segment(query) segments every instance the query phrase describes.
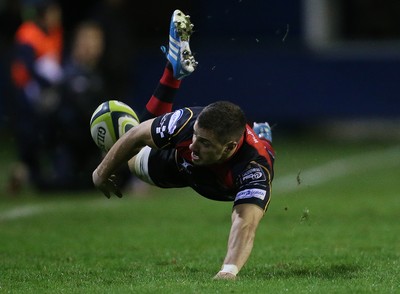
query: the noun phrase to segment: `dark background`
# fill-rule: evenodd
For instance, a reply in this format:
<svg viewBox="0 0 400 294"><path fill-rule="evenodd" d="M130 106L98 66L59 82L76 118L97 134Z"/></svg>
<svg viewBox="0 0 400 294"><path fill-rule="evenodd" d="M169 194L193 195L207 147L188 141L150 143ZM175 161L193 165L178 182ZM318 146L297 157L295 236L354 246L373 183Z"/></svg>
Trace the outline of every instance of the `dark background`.
<svg viewBox="0 0 400 294"><path fill-rule="evenodd" d="M183 82L176 107L187 105L203 105L216 100L230 100L239 104L245 109L249 120L268 121L273 124L288 125L316 124L329 120L352 119L396 119L400 117L399 76L400 60L400 6L396 0L383 1L373 0L339 0L338 38L340 51L315 50L307 45L304 40L303 9L304 1L279 0L237 1L220 0L216 1L150 1L126 1L124 9L118 18L118 25L110 23L109 28L117 33L124 29L130 45L128 53L124 42L110 41L115 54L125 54L129 70L129 88L122 94L136 110L142 108L151 94L163 70L165 59L159 48L167 44L170 17L174 9L178 8L190 15L195 26L195 32L192 37L191 46L199 65L195 73ZM3 0L0 13L1 43L0 101L1 125L6 127L8 114L12 109L7 109L8 89L8 73L6 69L13 34L18 24L16 16L18 9L17 1ZM67 41L78 22L91 16L101 2L92 0L73 1L61 0ZM358 41L361 45L355 48L348 45L348 41ZM380 45L383 40L385 45L383 50Z"/></svg>

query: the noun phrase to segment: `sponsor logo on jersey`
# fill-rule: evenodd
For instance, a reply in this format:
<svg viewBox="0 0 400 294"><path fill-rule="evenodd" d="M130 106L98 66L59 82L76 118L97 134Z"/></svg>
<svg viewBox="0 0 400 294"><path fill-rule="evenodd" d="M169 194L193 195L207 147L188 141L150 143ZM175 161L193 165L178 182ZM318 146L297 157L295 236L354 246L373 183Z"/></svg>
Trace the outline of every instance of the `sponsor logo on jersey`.
<svg viewBox="0 0 400 294"><path fill-rule="evenodd" d="M168 132L169 134L173 134L176 128L178 120L182 117L183 111L182 109L175 111L172 115L169 121L168 126Z"/></svg>
<svg viewBox="0 0 400 294"><path fill-rule="evenodd" d="M247 170L242 174L240 176L240 183L241 185L245 184L250 183L265 181L266 179L265 175L260 167L256 166L257 167L253 167Z"/></svg>
<svg viewBox="0 0 400 294"><path fill-rule="evenodd" d="M252 198L257 198L263 200L265 200L264 199L266 195L266 191L261 189L245 189L247 190L240 191L236 196L235 200L245 199Z"/></svg>

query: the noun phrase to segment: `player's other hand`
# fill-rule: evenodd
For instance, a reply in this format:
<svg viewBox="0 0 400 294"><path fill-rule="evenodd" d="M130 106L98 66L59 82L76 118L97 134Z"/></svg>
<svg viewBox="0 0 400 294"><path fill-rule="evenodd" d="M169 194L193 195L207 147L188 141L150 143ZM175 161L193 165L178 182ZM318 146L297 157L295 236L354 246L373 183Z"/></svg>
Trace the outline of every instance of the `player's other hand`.
<svg viewBox="0 0 400 294"><path fill-rule="evenodd" d="M215 275L213 279L216 280L236 280L236 275L235 275L231 273L225 272L221 272L221 271L219 272Z"/></svg>
<svg viewBox="0 0 400 294"><path fill-rule="evenodd" d="M102 180L99 176L96 170L93 172L92 179L94 184L96 188L100 190L107 198L111 198L111 194L115 194L117 197L122 198L122 194L116 182L116 176L112 175L108 178L106 180Z"/></svg>

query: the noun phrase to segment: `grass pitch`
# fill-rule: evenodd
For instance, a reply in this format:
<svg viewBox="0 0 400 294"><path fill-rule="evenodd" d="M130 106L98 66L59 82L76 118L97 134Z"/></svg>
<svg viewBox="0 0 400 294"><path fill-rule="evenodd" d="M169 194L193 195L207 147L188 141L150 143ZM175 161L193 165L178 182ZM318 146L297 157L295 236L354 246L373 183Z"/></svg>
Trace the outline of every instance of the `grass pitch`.
<svg viewBox="0 0 400 294"><path fill-rule="evenodd" d="M218 271L224 257L230 224L231 204L211 201L201 197L188 189L162 190L153 187L145 198L128 194L123 198L107 199L98 192L72 194L64 193L43 196L30 191L13 198L3 193L0 202L0 293L371 293L400 293L400 259L400 183L400 151L398 142L378 142L373 144L308 140L310 139L280 140L274 142L277 153L275 186L269 210L259 226L252 255L240 273L237 281L215 281L211 278ZM10 163L4 158L1 173L3 184ZM9 157L8 151L2 151L2 157Z"/></svg>

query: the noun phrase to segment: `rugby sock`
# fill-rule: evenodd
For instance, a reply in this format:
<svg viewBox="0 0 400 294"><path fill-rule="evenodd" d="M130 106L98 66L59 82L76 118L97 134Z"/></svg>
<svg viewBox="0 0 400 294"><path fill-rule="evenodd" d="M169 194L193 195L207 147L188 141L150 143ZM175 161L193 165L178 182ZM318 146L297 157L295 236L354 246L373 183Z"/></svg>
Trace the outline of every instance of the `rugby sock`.
<svg viewBox="0 0 400 294"><path fill-rule="evenodd" d="M162 76L153 94L147 104L145 109L140 117L140 121L144 121L146 120L172 111L173 103L182 80L178 80L173 77L173 73L172 66L168 61Z"/></svg>

